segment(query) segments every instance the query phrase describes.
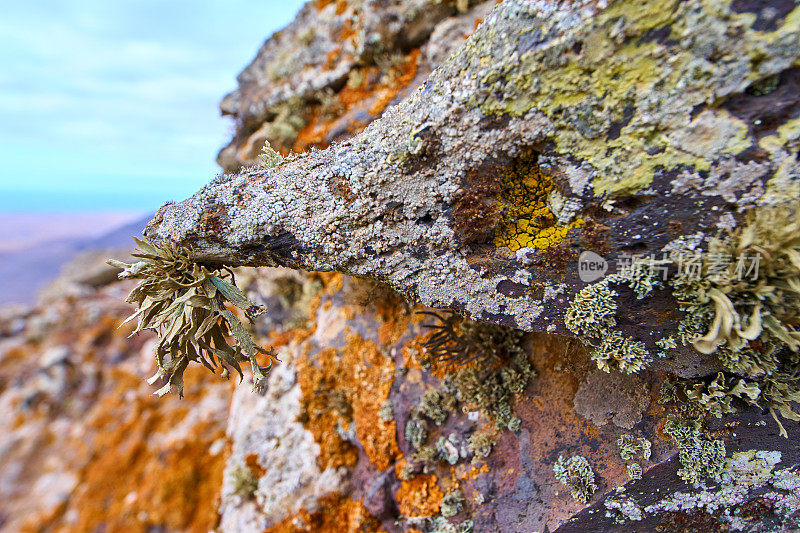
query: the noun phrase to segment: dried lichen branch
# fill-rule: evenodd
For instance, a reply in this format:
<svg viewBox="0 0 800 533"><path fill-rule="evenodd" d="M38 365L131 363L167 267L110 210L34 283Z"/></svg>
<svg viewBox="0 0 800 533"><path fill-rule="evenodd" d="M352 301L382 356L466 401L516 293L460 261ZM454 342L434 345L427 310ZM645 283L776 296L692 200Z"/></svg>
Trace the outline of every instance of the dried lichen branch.
<svg viewBox="0 0 800 533"><path fill-rule="evenodd" d="M200 362L214 373L220 367L224 378L229 376L228 366L234 369L243 377L240 361L251 363L255 391L264 389L266 374L276 358L272 347L266 351L255 343L241 322L227 306L226 302L242 309L249 320L263 312L263 308L249 301L235 285L232 272L226 268L212 270L195 262L189 250L168 241L159 246L134 238L140 250L132 255L141 261L131 264L109 259L109 265L124 269L119 278L133 278L142 280L128 295L125 301L137 304L138 310L123 322L139 319L132 336L144 330L152 330L160 336L154 350L158 365L158 372L147 381L151 384L162 377L168 382L155 393L162 396L176 389L182 397L184 372L190 362ZM258 354L265 354L269 360L264 367L257 362ZM226 339L231 335L235 337L237 345L231 346Z"/></svg>

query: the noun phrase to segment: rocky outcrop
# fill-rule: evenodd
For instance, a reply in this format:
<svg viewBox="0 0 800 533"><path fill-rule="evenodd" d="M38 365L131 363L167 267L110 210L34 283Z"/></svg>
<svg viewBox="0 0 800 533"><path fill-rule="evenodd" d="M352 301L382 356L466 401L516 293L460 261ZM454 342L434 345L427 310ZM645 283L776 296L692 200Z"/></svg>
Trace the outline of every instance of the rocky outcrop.
<svg viewBox="0 0 800 533"><path fill-rule="evenodd" d="M293 156L274 169L251 168L217 178L190 199L163 207L145 232L152 240L170 239L193 248L201 260L246 265L281 265L312 270L329 270L380 279L408 297L432 307L453 308L469 317L523 329L567 333L562 320L565 308L584 285L578 278L578 253L587 249L609 256L612 272L623 253L660 254L691 238L698 243L722 229L733 226L747 207L777 203L798 195L797 69L799 34L795 12L779 13L766 28L754 27L757 16L741 8L714 7L698 2L651 2L645 7L618 1L605 8L596 3L508 2L499 4L473 35L407 99L387 112L360 135L326 149ZM636 314L639 330L675 327L650 313ZM268 57L265 50L250 69Z"/></svg>
<svg viewBox="0 0 800 533"><path fill-rule="evenodd" d="M797 328L799 147L800 8L791 2L688 1L505 2L312 2L291 26L267 41L221 108L237 120L236 135L219 156L223 168L242 170L219 176L191 198L162 208L145 231L152 241L185 244L200 262L253 267L236 269L237 284L268 311L252 321L258 344L274 347L279 358L262 393L231 387L189 365L186 401L145 399L151 389L131 376L151 376L150 341L125 343L112 330L126 311L106 299L121 298L128 282L51 296L37 308L0 317L5 353L0 359L1 401L24 413L5 427L4 484L38 496L8 498L2 510L14 526L31 514L33 527L217 529L228 531L779 531L797 528L800 505L797 450ZM55 384L13 378L33 352L42 366L99 369L94 407L77 393L78 409L61 419L52 405L92 379L88 370ZM764 268L741 281L701 260L696 281L679 274L677 252L731 253L758 254ZM33 452L60 424L90 428L89 452L65 466L70 448L41 448L54 457L46 473ZM255 165L265 139L287 156L273 168ZM58 498L46 499L30 480L59 479ZM72 306L75 294L104 301L99 311ZM120 488L109 487L98 473L112 467ZM637 253L642 270L618 268ZM107 328L84 334L107 313Z"/></svg>
<svg viewBox="0 0 800 533"><path fill-rule="evenodd" d="M267 486L257 470L281 460L283 452L256 443L238 453L241 461L256 452L254 506L235 500L224 508L224 521L314 529L336 515L354 527L434 531L614 531L758 530L792 528L798 514L796 459L789 443L798 431L791 405L797 397L797 299L790 294L797 279L795 223L800 195L800 91L800 9L790 2L549 2L505 0L484 17L473 34L451 54L432 52L436 38L451 43L482 6L442 21L438 2L413 75L394 96L402 102L374 113L378 119L353 137L265 166L253 165L215 179L191 198L162 208L145 231L149 239L189 245L200 262L278 266L379 280L417 306L454 310L477 323L444 316L421 323L380 286L377 309L353 308L346 291L325 289L312 336L276 334L292 369L275 376L275 390L301 390L299 419L319 447L316 464L292 471L299 495L318 494L319 480L341 475L335 498L298 496L281 523L265 501L285 501L284 489ZM412 46L394 31L414 23L407 10L376 22L367 3L358 17L360 31L325 68L318 66L334 44L322 38L298 51L279 36L266 44L222 106L242 123L231 145L219 155L226 169L249 163L265 139L284 151L305 149L303 128L323 114L323 101L342 104L376 57L364 43L399 49L409 61ZM732 265L714 267L707 257L748 252L775 266L734 282ZM305 8L299 18L327 31L340 27L340 4ZM682 273L684 255L707 251L694 281ZM268 80L285 57L294 57L302 69ZM335 125L316 140L320 147L340 139ZM519 341L503 327L532 332ZM433 343L428 326L446 335ZM285 35L301 36L299 21Z"/></svg>

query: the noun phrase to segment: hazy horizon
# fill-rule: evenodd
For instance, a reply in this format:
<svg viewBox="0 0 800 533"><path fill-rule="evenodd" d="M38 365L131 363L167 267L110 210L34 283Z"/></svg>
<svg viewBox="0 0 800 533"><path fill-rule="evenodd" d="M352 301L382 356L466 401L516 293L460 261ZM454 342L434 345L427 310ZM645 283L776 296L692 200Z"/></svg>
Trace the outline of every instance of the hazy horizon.
<svg viewBox="0 0 800 533"><path fill-rule="evenodd" d="M273 33L290 22L304 2L298 0L257 2L245 0L200 3L147 1L107 3L93 0L81 2L50 2L9 4L0 23L0 140L0 212L82 213L95 211L152 212L165 202L184 199L221 171L215 162L216 153L230 139L231 123L219 116L218 102L236 86L236 76L252 60L262 43Z"/></svg>

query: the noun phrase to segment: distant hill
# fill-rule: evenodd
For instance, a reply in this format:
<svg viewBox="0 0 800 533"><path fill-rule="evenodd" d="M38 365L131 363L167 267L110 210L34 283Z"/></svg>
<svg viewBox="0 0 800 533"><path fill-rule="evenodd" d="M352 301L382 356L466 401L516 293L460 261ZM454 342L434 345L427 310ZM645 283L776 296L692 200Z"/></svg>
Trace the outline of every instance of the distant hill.
<svg viewBox="0 0 800 533"><path fill-rule="evenodd" d="M33 303L38 291L58 275L62 266L80 252L110 248L124 248L132 245L132 236L140 236L147 222L153 217L151 213L139 219L121 226L101 236L87 237L59 238L0 252L0 305L12 303Z"/></svg>

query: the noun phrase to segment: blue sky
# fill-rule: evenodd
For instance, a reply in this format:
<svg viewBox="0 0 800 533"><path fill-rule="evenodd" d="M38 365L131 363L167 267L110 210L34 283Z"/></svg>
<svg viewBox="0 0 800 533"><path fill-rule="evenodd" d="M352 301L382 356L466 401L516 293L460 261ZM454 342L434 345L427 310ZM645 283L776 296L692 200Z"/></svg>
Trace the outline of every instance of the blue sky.
<svg viewBox="0 0 800 533"><path fill-rule="evenodd" d="M265 39L290 22L304 2L297 0L164 2L149 0L130 2L93 0L65 2L5 2L0 23L0 211L151 211L167 201L184 199L220 171L214 161L217 151L229 140L232 129L231 119L219 117L218 100L236 87L235 76L250 62Z"/></svg>

